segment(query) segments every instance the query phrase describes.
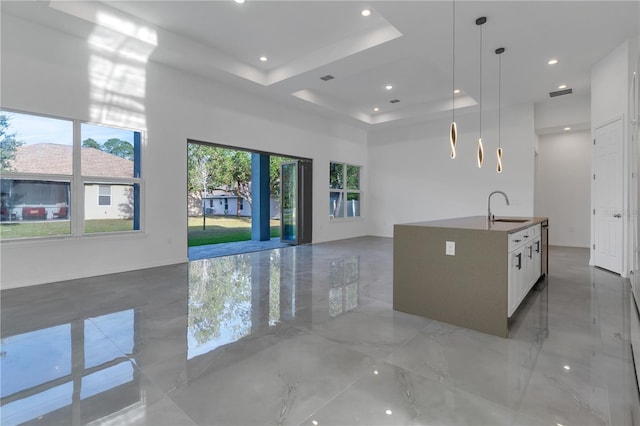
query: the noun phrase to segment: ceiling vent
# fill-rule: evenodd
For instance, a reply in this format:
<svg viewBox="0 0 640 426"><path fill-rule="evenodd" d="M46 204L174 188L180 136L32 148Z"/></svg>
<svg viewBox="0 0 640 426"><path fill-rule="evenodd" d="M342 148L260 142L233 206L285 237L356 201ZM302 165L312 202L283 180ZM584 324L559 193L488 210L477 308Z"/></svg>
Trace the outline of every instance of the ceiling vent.
<svg viewBox="0 0 640 426"><path fill-rule="evenodd" d="M570 94L572 94L572 89L564 89L566 90L562 90L551 92L549 93L550 97L555 97Z"/></svg>
<svg viewBox="0 0 640 426"><path fill-rule="evenodd" d="M334 79L335 77L331 75L327 74L329 75L326 75L319 78L324 81L328 81Z"/></svg>
<svg viewBox="0 0 640 426"><path fill-rule="evenodd" d="M391 103L397 103L401 101L398 99L394 99L389 101Z"/></svg>

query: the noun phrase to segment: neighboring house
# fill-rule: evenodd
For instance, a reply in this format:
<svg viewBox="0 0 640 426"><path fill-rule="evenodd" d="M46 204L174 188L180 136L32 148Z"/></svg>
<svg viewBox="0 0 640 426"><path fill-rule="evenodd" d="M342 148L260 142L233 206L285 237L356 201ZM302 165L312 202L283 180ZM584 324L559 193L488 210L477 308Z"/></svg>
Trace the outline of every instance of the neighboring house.
<svg viewBox="0 0 640 426"><path fill-rule="evenodd" d="M211 193L204 196L202 200L202 205L207 214L216 215L226 215L250 217L252 215L250 203L243 199L229 192L220 190L216 190ZM279 218L280 214L279 204L277 198L272 196L270 199L270 218Z"/></svg>
<svg viewBox="0 0 640 426"><path fill-rule="evenodd" d="M72 209L70 183L62 178L60 182L54 180L56 175L67 176L72 175L72 146L66 145L42 143L44 144L23 145L17 149L16 156L12 162L10 172L30 174L45 174L53 176L48 180L2 179L2 220L53 219L67 219ZM111 178L129 178L133 176L133 161L122 158L94 148L83 148L81 152L82 175L92 179L85 182L84 201L85 207L84 211L85 219L129 219L133 217L133 191L131 186L105 183Z"/></svg>
<svg viewBox="0 0 640 426"><path fill-rule="evenodd" d="M225 215L251 217L251 207L250 203L242 198L224 191L214 191L214 193L205 195L202 200L202 204L207 214L218 215Z"/></svg>

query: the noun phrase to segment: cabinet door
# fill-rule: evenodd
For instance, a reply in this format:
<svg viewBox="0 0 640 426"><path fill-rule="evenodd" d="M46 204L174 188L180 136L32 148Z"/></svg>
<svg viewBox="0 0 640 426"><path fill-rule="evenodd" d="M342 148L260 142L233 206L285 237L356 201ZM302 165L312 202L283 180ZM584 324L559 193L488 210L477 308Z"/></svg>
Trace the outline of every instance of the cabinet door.
<svg viewBox="0 0 640 426"><path fill-rule="evenodd" d="M523 248L519 248L509 254L508 288L508 316L511 317L521 301L522 287L524 268Z"/></svg>
<svg viewBox="0 0 640 426"><path fill-rule="evenodd" d="M541 237L537 237L533 244L534 250L534 259L533 257L534 263L533 267L534 277L534 284L539 279L542 274L542 255L543 249L542 244Z"/></svg>

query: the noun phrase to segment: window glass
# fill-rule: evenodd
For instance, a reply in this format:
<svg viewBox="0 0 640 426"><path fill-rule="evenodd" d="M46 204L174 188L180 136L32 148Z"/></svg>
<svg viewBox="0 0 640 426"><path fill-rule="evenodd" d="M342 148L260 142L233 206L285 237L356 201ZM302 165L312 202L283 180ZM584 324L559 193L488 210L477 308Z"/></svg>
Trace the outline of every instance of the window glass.
<svg viewBox="0 0 640 426"><path fill-rule="evenodd" d="M129 184L115 183L107 185L103 183L86 183L84 187L85 189L85 208L84 233L116 232L129 231L136 229L136 194L139 193L138 184Z"/></svg>
<svg viewBox="0 0 640 426"><path fill-rule="evenodd" d="M85 192L84 233L93 233L131 231L140 229L139 217L140 195L140 185L133 180L140 177L140 160L139 156L141 139L140 132L118 128L82 123L81 128L81 163L82 175L87 177L84 183ZM101 178L102 182L88 182L96 177ZM121 182L128 179L132 182Z"/></svg>
<svg viewBox="0 0 640 426"><path fill-rule="evenodd" d="M70 224L70 182L64 182L41 180L1 179L0 184L0 198L1 202L0 215L0 239L27 238L65 235L69 235L71 231Z"/></svg>
<svg viewBox="0 0 640 426"><path fill-rule="evenodd" d="M329 218L359 217L361 204L360 191L360 166L331 162L330 165L330 177L329 184L330 188L329 199Z"/></svg>
<svg viewBox="0 0 640 426"><path fill-rule="evenodd" d="M329 170L329 189L344 189L343 179L344 181L344 164L331 162Z"/></svg>
<svg viewBox="0 0 640 426"><path fill-rule="evenodd" d="M0 171L5 172L57 175L73 175L72 163L73 157L73 121L5 111L0 111Z"/></svg>
<svg viewBox="0 0 640 426"><path fill-rule="evenodd" d="M109 185L99 185L98 188L98 205L101 206L110 206L111 204L111 186Z"/></svg>
<svg viewBox="0 0 640 426"><path fill-rule="evenodd" d="M343 192L330 192L329 209L329 213L331 218L337 218L344 217L343 198Z"/></svg>
<svg viewBox="0 0 640 426"><path fill-rule="evenodd" d="M128 178L139 177L136 166L139 161L136 157L136 146L139 142L139 132L116 128L82 123L81 128L82 176L90 176Z"/></svg>
<svg viewBox="0 0 640 426"><path fill-rule="evenodd" d="M0 110L0 170L2 174L1 185L0 240L12 239L82 234L76 226L72 226L75 217L84 216L86 221L82 229L89 233L140 230L141 169L140 164L141 132L83 123L78 120L68 120ZM85 190L84 206L73 204L73 195ZM80 156L74 157L74 146ZM74 129L80 129L80 134L74 133Z"/></svg>
<svg viewBox="0 0 640 426"><path fill-rule="evenodd" d="M347 165L347 190L359 190L360 188L359 182L360 182L360 166Z"/></svg>
<svg viewBox="0 0 640 426"><path fill-rule="evenodd" d="M360 193L347 193L347 217L360 217Z"/></svg>

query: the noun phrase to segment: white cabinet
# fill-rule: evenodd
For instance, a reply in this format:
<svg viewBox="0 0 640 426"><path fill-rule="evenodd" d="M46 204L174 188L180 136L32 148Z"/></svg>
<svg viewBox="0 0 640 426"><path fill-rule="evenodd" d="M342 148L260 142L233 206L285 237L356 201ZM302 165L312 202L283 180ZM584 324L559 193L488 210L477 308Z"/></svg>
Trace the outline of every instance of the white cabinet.
<svg viewBox="0 0 640 426"><path fill-rule="evenodd" d="M508 316L511 317L530 290L541 276L541 262L542 254L540 225L534 225L534 226L515 232L508 234L509 240L508 244L509 250L508 259L509 263L508 280Z"/></svg>
<svg viewBox="0 0 640 426"><path fill-rule="evenodd" d="M515 311L520 302L519 296L523 287L522 283L524 274L523 269L523 246L521 246L509 253L508 289L508 315L510 318Z"/></svg>

